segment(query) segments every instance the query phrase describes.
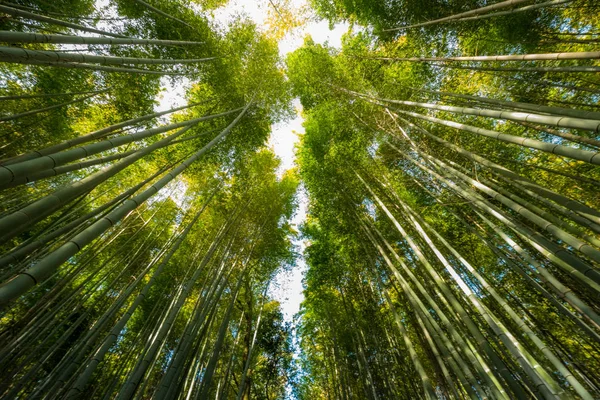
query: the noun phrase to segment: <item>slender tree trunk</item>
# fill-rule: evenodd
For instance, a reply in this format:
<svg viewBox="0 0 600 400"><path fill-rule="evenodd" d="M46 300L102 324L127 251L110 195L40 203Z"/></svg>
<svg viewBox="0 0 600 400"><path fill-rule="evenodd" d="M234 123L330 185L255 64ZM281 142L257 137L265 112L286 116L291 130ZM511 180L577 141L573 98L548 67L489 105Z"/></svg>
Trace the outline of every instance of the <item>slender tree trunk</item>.
<svg viewBox="0 0 600 400"><path fill-rule="evenodd" d="M447 338L445 339L453 357L454 357L469 381L467 388L474 388L483 398L486 393L480 386L477 379L472 373L462 358L461 353L468 359L475 371L477 371L486 382L491 390L495 390L495 394L498 398L507 399L503 389L499 388L491 381L489 376L489 367L480 365L481 360L476 359L477 353L473 353L461 334L456 331L457 325L451 324L446 315L432 299L421 284L407 266L380 234L377 235L384 241L389 251L393 254L396 260L418 289L421 297L417 296L400 273L396 268L383 249L369 231L369 229L364 229L367 236L381 255L391 271L398 281L403 291L411 301L415 310L420 309L426 310L426 307L422 304L421 299L425 299L434 311L440 316L440 320L448 330L451 338L458 344L461 351L457 351ZM431 317L430 312L424 310L423 315ZM437 322L433 319L431 322L437 326ZM443 332L438 325L437 330ZM443 333L441 337L445 337Z"/></svg>
<svg viewBox="0 0 600 400"><path fill-rule="evenodd" d="M519 122L519 124L532 129L566 139L574 142L596 147L596 148L600 148L600 140L584 137L555 129L544 127L526 122Z"/></svg>
<svg viewBox="0 0 600 400"><path fill-rule="evenodd" d="M188 126L172 135L165 138L123 159L118 162L83 179L73 184L58 190L52 194L42 198L17 211L10 214L0 220L0 226L3 226L5 234L0 241L5 241L28 229L33 224L50 215L54 212L67 204L75 198L84 193L88 192L129 166L139 159L157 149L163 147L175 138L186 132L192 126ZM12 225L10 221L18 218L18 226Z"/></svg>
<svg viewBox="0 0 600 400"><path fill-rule="evenodd" d="M539 72L562 73L596 73L600 72L600 67L594 66L575 66L553 67L491 67L469 66L450 64L441 64L440 67L447 68L478 71L497 72Z"/></svg>
<svg viewBox="0 0 600 400"><path fill-rule="evenodd" d="M120 400L129 399L133 396L146 372L155 358L157 353L162 345L164 339L170 330L181 307L185 301L189 292L201 273L212 258L224 236L232 225L232 219L230 219L228 224L221 232L213 243L192 275L182 287L177 295L173 297L173 301L167 312L157 328L156 332L143 359L140 359L119 392L118 399Z"/></svg>
<svg viewBox="0 0 600 400"><path fill-rule="evenodd" d="M0 185L0 189L10 188L48 178L79 170L88 168L124 158L133 154L144 150L132 150L107 156L97 158L72 164L64 165L50 169L45 170L41 172L32 174L24 177L21 177L8 184Z"/></svg>
<svg viewBox="0 0 600 400"><path fill-rule="evenodd" d="M470 56L442 57L363 57L366 58L387 61L427 62L439 62L456 61L460 62L464 61L477 62L521 61L539 61L562 60L573 60L600 59L600 51L592 51L590 52L568 52L556 53L513 55Z"/></svg>
<svg viewBox="0 0 600 400"><path fill-rule="evenodd" d="M16 298L38 283L46 279L63 263L95 239L156 193L180 174L191 164L212 148L218 142L230 133L233 128L243 116L252 103L247 105L231 124L205 146L174 169L144 192L125 202L104 218L96 222L62 246L31 267L0 287L0 304L4 304Z"/></svg>
<svg viewBox="0 0 600 400"><path fill-rule="evenodd" d="M24 18L66 27L81 31L93 33L111 37L120 38L127 38L125 36L104 31L60 20L25 11L15 8L3 5L0 5L0 11L10 15Z"/></svg>
<svg viewBox="0 0 600 400"><path fill-rule="evenodd" d="M494 4L482 7L450 16L429 21L421 23L401 27L389 29L385 29L384 31L396 31L419 27L432 25L440 23L452 21L481 14L484 14L490 11L494 11L500 9L506 8L523 3L529 2L531 0L506 0Z"/></svg>
<svg viewBox="0 0 600 400"><path fill-rule="evenodd" d="M520 146L531 148L537 150L586 162L596 165L600 165L600 153L593 151L583 150L571 147L539 141L535 139L531 139L490 130L460 123L427 116L415 113L394 109L390 109L394 112L449 127L491 138L508 143L516 144Z"/></svg>
<svg viewBox="0 0 600 400"><path fill-rule="evenodd" d="M71 96L75 95L84 94L100 93L105 91L108 89L99 89L101 90L87 91L80 91L60 93L52 93L36 94L18 95L14 95L0 96L0 101L16 100L38 98L60 97L67 96Z"/></svg>
<svg viewBox="0 0 600 400"><path fill-rule="evenodd" d="M95 369L102 361L106 354L116 341L120 333L143 300L145 299L156 280L170 260L177 251L208 205L218 191L215 190L207 200L191 221L173 244L171 248L157 267L149 280L130 306L125 313L115 325L98 350L88 362L87 366L83 372L79 375L77 380L70 390L66 397L77 397L83 392L86 385ZM143 275L138 278L141 279Z"/></svg>
<svg viewBox="0 0 600 400"><path fill-rule="evenodd" d="M164 17L171 19L180 23L188 27L193 30L195 30L195 28L189 24L184 21L173 16L157 8L142 0L133 0L136 2L156 13Z"/></svg>
<svg viewBox="0 0 600 400"><path fill-rule="evenodd" d="M237 396L237 400L241 400L246 394L249 398L249 387L250 385L246 383L249 377L250 373L250 368L252 361L252 355L260 326L262 314L264 307L264 298L268 289L268 284L263 294L263 298L261 306L254 329L252 340L247 349L246 356L245 354L246 360L240 381ZM249 302L249 306L251 305Z"/></svg>
<svg viewBox="0 0 600 400"><path fill-rule="evenodd" d="M560 107L554 107L528 103L501 100L478 96L461 94L423 89L413 89L420 91L434 94L440 96L445 96L477 101L501 106L507 108L514 108L528 110L543 113L558 115L562 115L576 118L600 120L600 112L595 112L591 111Z"/></svg>
<svg viewBox="0 0 600 400"><path fill-rule="evenodd" d="M30 60L44 62L54 62L61 63L65 62L107 65L116 65L120 66L130 64L157 65L190 64L194 64L217 59L213 57L198 59L158 59L125 57L103 56L96 55L40 50L30 50L21 48L0 46L0 61L7 62L18 62L26 63Z"/></svg>
<svg viewBox="0 0 600 400"><path fill-rule="evenodd" d="M444 301L449 309L453 309L460 315L462 320L479 345L491 359L496 369L511 387L513 390L517 390L518 386L514 381L514 379L510 373L471 319L455 296L449 289L440 276L429 262L417 244L408 234L381 200L366 183L361 176L357 174L360 180L365 186L377 204L385 213L396 228L407 242L417 257L440 288L444 296ZM536 374L530 374L530 377L535 380ZM548 387L548 394L552 392L552 388Z"/></svg>
<svg viewBox="0 0 600 400"><path fill-rule="evenodd" d="M3 255L0 259L0 267L16 262L29 255L34 251L48 243L52 240L59 237L75 228L80 226L84 222L89 221L95 216L100 214L107 210L111 209L114 205L119 204L126 198L130 196L166 170L165 167L151 176L103 205L65 225L51 232L37 238L33 241L20 246L14 250Z"/></svg>
<svg viewBox="0 0 600 400"><path fill-rule="evenodd" d="M567 118L560 116L554 116L519 112L492 110L494 109L479 109L467 107L459 107L427 103L397 100L373 97L354 92L349 92L369 101L376 100L381 102L411 106L443 111L465 115L469 115L522 122L538 123L563 128L567 128L589 130L593 132L600 132L600 120L594 119L587 119L572 117Z"/></svg>
<svg viewBox="0 0 600 400"><path fill-rule="evenodd" d="M36 114L60 108L73 104L77 103L82 102L99 94L107 92L111 90L111 88L107 88L77 99L62 103L46 107L39 109L32 110L8 116L0 116L0 121L9 121Z"/></svg>
<svg viewBox="0 0 600 400"><path fill-rule="evenodd" d="M17 156L0 162L0 165L9 165L27 161L31 159L56 153L74 146L92 141L96 139L104 137L114 132L126 127L135 125L135 124L156 118L202 104L205 102L193 103L180 107L173 108L162 112L147 114L143 116L127 120L92 132L72 139L34 151Z"/></svg>
<svg viewBox="0 0 600 400"><path fill-rule="evenodd" d="M562 213L581 225L592 230L597 233L600 233L600 212L583 204L566 197L543 187L522 176L517 174L503 166L492 162L483 157L459 147L432 134L426 130L404 119L399 118L409 126L416 129L428 137L455 151L469 159L482 165L492 170L496 175L505 177L513 182L524 186L527 190L531 190L542 197L550 199L558 205L562 206L564 210Z"/></svg>
<svg viewBox="0 0 600 400"><path fill-rule="evenodd" d="M460 276L433 243L420 225L425 223L421 218L396 196L393 197L408 214L408 218L421 236L428 244L434 253L457 283L465 294L483 316L494 331L502 340L505 345L511 352L513 356L521 361L523 366L536 371L544 381L548 382L554 393L558 386L533 357L510 333L506 327L493 315L485 305L479 302L475 295ZM541 352L575 389L582 398L591 400L592 396L548 348L497 294L494 297L496 301L500 302L520 329L524 330L525 335L530 338ZM474 273L489 291L495 293L494 289L485 282L469 264L469 270ZM453 250L451 246L434 231L433 231L446 247ZM454 251L463 264L467 262Z"/></svg>
<svg viewBox="0 0 600 400"><path fill-rule="evenodd" d="M400 331L413 364L421 379L426 399L436 399L437 397L432 387L431 382L424 369L414 349L414 347L400 318L386 290L384 291L384 295L392 313L397 326Z"/></svg>
<svg viewBox="0 0 600 400"><path fill-rule="evenodd" d="M169 124L164 126L145 130L131 134L122 135L98 142L36 158L8 165L0 166L0 184L5 183L9 183L18 178L25 177L30 174L37 173L63 165L67 163L124 145L154 136L158 134L166 132L183 127L188 129L201 122L226 116L242 110L243 109L239 108L228 112L205 116L181 122ZM141 150L143 152L152 147L156 148L156 143ZM168 141L175 139L173 134Z"/></svg>
<svg viewBox="0 0 600 400"><path fill-rule="evenodd" d="M537 250L571 276L586 285L597 293L600 293L600 285L585 274L590 273L595 276L597 272L585 262L569 253L562 247L547 239L541 235L508 217L497 207L493 205L482 197L458 184L442 177L438 174L394 147L399 153L404 155L409 160L447 184L468 201L489 212L508 226ZM453 168L449 166L439 168L445 172L453 176L459 175L453 173ZM435 162L440 161L431 158L427 155L419 151L419 154L425 158Z"/></svg>
<svg viewBox="0 0 600 400"><path fill-rule="evenodd" d="M11 43L47 43L64 44L111 45L164 45L169 46L192 45L199 45L205 43L203 42L165 40L140 39L120 38L90 37L81 36L59 35L24 32L0 31L0 42Z"/></svg>
<svg viewBox="0 0 600 400"><path fill-rule="evenodd" d="M9 58L3 59L0 54L0 61L10 63L37 65L64 68L87 69L96 71L100 71L122 73L140 74L164 76L185 76L185 73L168 71L162 71L145 69L117 67L83 63L71 62L63 62L43 61L28 59L26 60L18 58Z"/></svg>
<svg viewBox="0 0 600 400"><path fill-rule="evenodd" d="M532 10L564 4L571 2L573 0L552 0L546 2L535 4L514 9L485 15L461 18L459 22L478 20L503 16Z"/></svg>

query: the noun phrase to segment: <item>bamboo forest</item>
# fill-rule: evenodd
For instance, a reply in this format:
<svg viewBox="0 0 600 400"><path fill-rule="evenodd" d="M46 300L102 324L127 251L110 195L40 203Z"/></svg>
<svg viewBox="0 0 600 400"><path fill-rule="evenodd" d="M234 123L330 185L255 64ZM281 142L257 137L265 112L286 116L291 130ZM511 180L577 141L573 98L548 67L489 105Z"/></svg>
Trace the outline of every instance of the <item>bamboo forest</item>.
<svg viewBox="0 0 600 400"><path fill-rule="evenodd" d="M600 2L595 0L0 0L0 399L261 399L335 400L436 399L600 399Z"/></svg>

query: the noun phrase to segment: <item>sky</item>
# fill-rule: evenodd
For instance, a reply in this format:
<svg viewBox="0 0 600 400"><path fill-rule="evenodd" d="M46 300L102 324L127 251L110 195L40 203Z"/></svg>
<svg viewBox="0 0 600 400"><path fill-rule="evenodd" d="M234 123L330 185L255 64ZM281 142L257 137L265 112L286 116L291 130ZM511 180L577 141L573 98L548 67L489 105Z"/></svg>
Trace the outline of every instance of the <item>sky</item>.
<svg viewBox="0 0 600 400"><path fill-rule="evenodd" d="M290 268L277 274L269 289L269 294L281 303L281 308L286 321L293 322L294 315L298 313L303 298L302 291L302 280L306 269L306 265L302 255L306 244L301 240L295 240L296 251L300 254L296 264ZM304 131L302 113L302 107L298 99L294 99L294 106L296 113L296 117L288 121L278 123L273 125L268 145L282 161L278 171L279 177L285 171L295 166L295 147ZM315 42L321 44L327 44L332 47L340 48L342 35L349 29L348 24L338 24L330 31L328 21L312 21L291 31L279 42L279 53L283 60L288 53L294 51L302 45L306 36L310 35ZM251 19L260 29L267 30L266 21L269 7L272 7L268 0L230 0L227 5L212 12L214 22L223 27L236 16L244 15ZM164 89L163 93L159 96L159 104L155 111L160 111L185 104L184 95L189 82L180 82L175 86L171 85L169 79L165 78L162 82ZM308 201L303 187L301 186L298 193L298 209L291 222L294 228L298 231L301 224L305 221ZM298 8L306 4L305 0L291 0L293 8Z"/></svg>
<svg viewBox="0 0 600 400"><path fill-rule="evenodd" d="M284 319L289 322L293 322L293 317L300 309L300 305L303 299L302 279L306 270L306 265L302 254L306 244L301 240L295 240L294 243L300 255L295 265L289 270L280 272L272 283L269 292L272 297L280 301ZM280 176L285 170L295 167L295 146L299 140L299 136L304 133L302 113L302 106L297 98L294 103L296 117L291 120L273 125L268 144L282 161L278 172ZM282 59L302 45L306 36L310 35L316 43L327 44L333 47L341 48L341 37L349 29L347 24L339 24L330 31L328 21L319 21L306 24L289 32L279 43L279 52ZM228 4L214 13L216 21L224 25L235 15L245 14L255 22L257 26L266 29L265 25L269 7L272 7L268 0L249 1L245 0L230 0ZM291 222L295 229L299 231L299 226L305 221L308 201L303 187L300 187L298 195L299 202L297 211ZM306 3L302 0L292 0L292 7L299 8Z"/></svg>

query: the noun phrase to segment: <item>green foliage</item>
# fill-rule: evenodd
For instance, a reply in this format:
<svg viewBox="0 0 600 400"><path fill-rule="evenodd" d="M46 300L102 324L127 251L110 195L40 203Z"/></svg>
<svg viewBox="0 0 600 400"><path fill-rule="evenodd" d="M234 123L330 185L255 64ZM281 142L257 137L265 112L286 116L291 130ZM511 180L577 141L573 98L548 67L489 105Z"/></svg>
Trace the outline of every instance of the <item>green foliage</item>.
<svg viewBox="0 0 600 400"><path fill-rule="evenodd" d="M380 29L411 24L475 8L474 4L421 7L421 16L407 3L314 2L319 13L333 22L344 19L372 26L383 43L367 32L347 33L339 53L308 41L287 58L290 81L305 110L305 132L298 153L299 172L309 193L309 217L301 232L309 244L305 252L308 267L299 331L302 373L294 386L297 398L420 398L428 395L420 381L427 378L438 397L467 396L472 390L463 378L448 379L439 368L455 369L443 352L453 352L453 342L441 343L438 333L451 337L451 327L472 340L479 334L514 372L523 367L508 348L510 344L491 333L499 321L534 359L538 360L570 396L595 391L590 385L576 391L557 370L561 362L551 361L539 350L545 345L561 360L565 348L582 363L590 360L583 354L594 345L596 332L581 330L581 316L567 316L572 309L553 294L557 288L541 277L539 269L547 267L550 279L557 279L597 313L593 298L597 293L584 288L557 266L556 262L520 232L542 233L548 240L552 234L522 216L523 206L552 218L556 205L530 185L536 185L593 207L598 202L597 192L588 186L573 190L574 177L597 179L596 167L535 150L509 144L406 116L396 111L409 111L518 136L585 148L517 123L387 103L382 98L487 109L512 109L508 106L456 98L451 95L467 93L486 98L546 105L563 104L561 98L581 98L586 90L563 89L553 84L540 86L533 83L546 79L568 85L593 76L544 72L491 72L454 68L460 64L395 61L389 57L443 56L558 52L564 42L543 43L544 32L560 32L561 10L548 8L513 16L408 30L395 36ZM520 204L512 208L483 194L495 211L480 208L472 183L451 172L453 168L484 184L496 184ZM432 135L495 162L528 180L517 182L433 139ZM540 341L535 345L517 325L519 320L528 321ZM567 229L584 227L562 212L556 221ZM538 66L542 63L477 63L477 67ZM498 212L527 227L522 230L508 228ZM589 97L578 104L583 109L596 110L597 99ZM422 236L411 212L430 225ZM394 321L392 307L396 310L406 331L404 338ZM492 220L509 241L500 238L483 219ZM569 247L575 255L597 269L598 263ZM473 298L498 320L486 320ZM403 7L400 17L379 7ZM414 350L423 372L408 355L410 346ZM557 162L570 171L568 176L558 174ZM471 317L454 319L462 309ZM437 235L452 245L452 250L444 246ZM518 23L533 16L534 24ZM427 311L427 316L416 306L421 302ZM592 50L590 42L577 50ZM553 243L562 244L562 239L555 235ZM532 283L530 273L542 279ZM592 137L589 133L578 131L579 136Z"/></svg>
<svg viewBox="0 0 600 400"><path fill-rule="evenodd" d="M279 159L264 146L272 124L291 116L291 93L280 64L276 43L259 32L252 23L238 19L225 32L215 32L206 17L179 2L163 1L147 2L160 11L132 2L115 1L107 6L122 23L114 26L121 33L133 37L201 41L201 46L87 46L90 53L141 58L186 59L218 56L212 62L166 67L149 66L140 68L181 73L187 76L187 100L198 104L162 118L162 122L151 118L104 135L100 140L160 126L238 109L252 103L227 135L168 185L124 215L58 268L53 275L2 312L0 327L5 343L21 342L3 352L3 377L0 389L5 396L36 396L43 393L62 398L74 390L95 392L95 396L124 394L134 375L142 371L143 381L136 389L141 397L155 395L167 385L181 392L189 383L206 393L235 399L242 374L247 374L247 390L255 398L284 398L287 377L292 371L291 328L283 319L278 303L264 295L264 289L279 270L294 265L296 254L291 241L295 233L288 221L295 212L298 177L293 169L278 177ZM152 75L2 63L5 80L1 96L43 96L3 101L3 116L62 103L84 95L68 93L109 88L107 92L47 112L20 118L2 125L6 144L3 148L4 159L76 138L111 125L152 113L164 80ZM38 247L2 268L3 282L60 249L81 231L94 228L110 211L121 207L118 196L146 179L135 195L145 191L192 154L204 148L237 117L240 112L198 123L168 146L152 151L109 179L103 181L2 245L5 252L39 239ZM7 215L65 186L77 187L79 180L101 175L118 162L85 168L2 191L3 214ZM174 133L169 131L99 153L100 157L144 149ZM79 2L72 10L75 22L88 25L107 16L88 2ZM205 367L212 357L216 362L211 380L197 380L192 370ZM68 18L51 12L45 5L27 4L33 11L59 18ZM257 330L258 340L245 372L249 341ZM4 29L29 30L14 27L12 21L2 21ZM262 303L266 304L261 325L256 321ZM170 83L176 87L186 82L174 75ZM32 44L28 47L51 49L59 46ZM101 366L88 362L94 353ZM44 347L45 357L33 357ZM52 31L50 23L37 28ZM244 283L237 293L237 282Z"/></svg>
<svg viewBox="0 0 600 400"><path fill-rule="evenodd" d="M61 24L9 15L0 17L1 30L90 36L81 25L129 37L202 42L173 45L55 45L44 42L3 44L25 49L162 60L207 59L191 63L115 65L143 71L112 71L89 65L13 59L0 53L1 159L0 178L0 303L0 394L7 398L151 398L284 399L291 390L297 399L598 398L594 377L599 376L600 210L597 128L600 75L573 69L597 66L595 5L577 1L520 12L529 2L506 8L511 14L391 30L487 6L481 1L387 1L311 0L315 13L331 22L350 21L341 50L318 44L311 38L281 61L276 40L299 22L288 3L271 3L270 33L241 17L218 30L208 15L224 1L110 0L104 8L89 0L15 1L10 6L66 22ZM291 220L297 207L300 184L308 191L308 216L299 233L305 241L304 301L295 327L282 316L281 305L267 294L277 273L295 267L299 255ZM280 173L278 157L265 146L274 124L292 118L294 97L302 102L305 132L297 148L297 168ZM152 114L165 83L184 88L189 107L161 116ZM447 57L582 52L573 59L510 61L452 60ZM149 129L204 118L203 122L152 135ZM125 125L91 137L85 135L131 119ZM556 153L571 150L571 158Z"/></svg>

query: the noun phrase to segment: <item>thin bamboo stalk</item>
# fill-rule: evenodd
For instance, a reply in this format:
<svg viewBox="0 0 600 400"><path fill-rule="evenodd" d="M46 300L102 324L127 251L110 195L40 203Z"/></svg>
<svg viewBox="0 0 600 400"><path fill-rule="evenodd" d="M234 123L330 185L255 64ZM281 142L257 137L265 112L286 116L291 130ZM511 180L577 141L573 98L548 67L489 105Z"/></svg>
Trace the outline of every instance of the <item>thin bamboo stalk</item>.
<svg viewBox="0 0 600 400"><path fill-rule="evenodd" d="M98 221L30 268L16 276L11 280L0 287L0 304L4 304L16 298L35 285L49 277L59 266L104 232L126 216L130 212L142 204L179 175L191 164L198 159L229 134L253 103L251 101L234 120L218 135L205 146L158 181L148 189L133 198L129 199L104 218Z"/></svg>
<svg viewBox="0 0 600 400"><path fill-rule="evenodd" d="M482 7L457 14L437 19L430 21L419 23L397 28L385 29L384 32L391 31L397 31L419 27L432 25L440 23L452 21L457 20L464 18L487 13L487 12L510 7L523 3L530 1L531 0L506 0L494 4Z"/></svg>
<svg viewBox="0 0 600 400"><path fill-rule="evenodd" d="M212 57L196 59L158 59L127 57L103 56L89 54L85 54L40 50L34 50L12 47L0 46L0 61L9 62L14 62L14 60L22 60L23 62L34 61L60 63L68 62L71 63L78 63L108 65L121 65L132 64L155 65L194 64L213 60L217 57Z"/></svg>
<svg viewBox="0 0 600 400"><path fill-rule="evenodd" d="M10 15L16 16L38 21L66 27L74 29L116 38L126 38L126 36L121 35L108 32L64 21L44 16L34 13L22 10L4 5L0 5L0 11Z"/></svg>
<svg viewBox="0 0 600 400"><path fill-rule="evenodd" d="M81 44L94 45L98 44L115 45L165 45L169 46L190 45L199 45L205 42L166 40L143 39L127 38L116 38L94 37L64 35L46 34L26 32L0 31L0 42L13 43L44 43L67 44Z"/></svg>

